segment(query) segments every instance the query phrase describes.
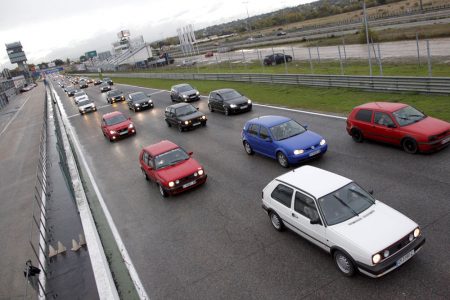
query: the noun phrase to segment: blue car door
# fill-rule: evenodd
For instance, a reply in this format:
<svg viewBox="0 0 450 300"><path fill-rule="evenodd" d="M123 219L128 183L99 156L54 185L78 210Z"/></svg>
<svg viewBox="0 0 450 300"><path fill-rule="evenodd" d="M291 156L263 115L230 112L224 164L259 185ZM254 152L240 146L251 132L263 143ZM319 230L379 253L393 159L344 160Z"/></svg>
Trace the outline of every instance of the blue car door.
<svg viewBox="0 0 450 300"><path fill-rule="evenodd" d="M275 158L276 154L275 152L276 150L276 145L270 135L269 130L265 127L261 125L258 137L257 136L258 149L260 149L260 153L266 156L270 157Z"/></svg>
<svg viewBox="0 0 450 300"><path fill-rule="evenodd" d="M260 152L259 147L258 149L259 144L258 143L258 139L259 125L257 124L249 124L247 129L246 130L246 138L252 149L256 152Z"/></svg>

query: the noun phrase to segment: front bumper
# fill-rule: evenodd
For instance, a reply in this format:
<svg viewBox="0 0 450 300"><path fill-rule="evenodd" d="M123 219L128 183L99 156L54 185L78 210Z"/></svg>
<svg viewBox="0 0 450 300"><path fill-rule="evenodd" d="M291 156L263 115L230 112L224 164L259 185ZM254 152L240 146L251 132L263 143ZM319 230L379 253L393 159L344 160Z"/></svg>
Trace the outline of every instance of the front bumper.
<svg viewBox="0 0 450 300"><path fill-rule="evenodd" d="M357 267L360 272L370 277L375 278L381 277L394 270L404 263L398 264L398 261L410 252L414 250L413 254L408 260L414 256L421 248L425 242L425 238L423 236L419 236L419 237L405 247L397 253L378 264L374 266L367 265L359 262L356 262Z"/></svg>
<svg viewBox="0 0 450 300"><path fill-rule="evenodd" d="M174 195L180 193L194 188L205 183L207 178L207 176L205 173L203 176L197 177L199 178L195 180L195 183L186 187L183 186L185 185L175 186L176 187L166 189L167 193L171 194L169 195Z"/></svg>
<svg viewBox="0 0 450 300"><path fill-rule="evenodd" d="M121 101L125 101L125 97L123 96L119 96L121 97L114 97L110 98L110 101L113 103Z"/></svg>
<svg viewBox="0 0 450 300"><path fill-rule="evenodd" d="M116 140L133 135L135 135L137 133L135 128L134 127L130 129L127 129L127 131L117 132L113 134L109 134L108 132L108 137L113 140Z"/></svg>
<svg viewBox="0 0 450 300"><path fill-rule="evenodd" d="M246 112L251 111L252 107L252 104L247 104L247 105L243 107L243 106L238 107L234 108L229 107L231 108L229 108L229 112L234 114L242 112Z"/></svg>
<svg viewBox="0 0 450 300"><path fill-rule="evenodd" d="M152 108L154 107L154 104L153 103L149 103L149 104L145 106L143 105L138 106L134 106L134 110L137 111L139 111Z"/></svg>
<svg viewBox="0 0 450 300"><path fill-rule="evenodd" d="M294 155L288 156L288 162L291 164L296 164L305 161L309 160L314 159L322 155L327 151L328 145L329 144L325 144L325 145L317 147L314 149L309 149L302 154L298 155Z"/></svg>
<svg viewBox="0 0 450 300"><path fill-rule="evenodd" d="M423 143L419 143L418 145L420 153L421 152L430 152L437 151L446 147L450 145L450 135L435 141Z"/></svg>
<svg viewBox="0 0 450 300"><path fill-rule="evenodd" d="M191 129L206 125L207 119L203 120L197 120L189 122L190 123L186 125L183 121L181 124L181 127L184 129Z"/></svg>
<svg viewBox="0 0 450 300"><path fill-rule="evenodd" d="M84 113L96 111L98 109L95 107L87 107L83 109L79 109L80 114L84 114Z"/></svg>

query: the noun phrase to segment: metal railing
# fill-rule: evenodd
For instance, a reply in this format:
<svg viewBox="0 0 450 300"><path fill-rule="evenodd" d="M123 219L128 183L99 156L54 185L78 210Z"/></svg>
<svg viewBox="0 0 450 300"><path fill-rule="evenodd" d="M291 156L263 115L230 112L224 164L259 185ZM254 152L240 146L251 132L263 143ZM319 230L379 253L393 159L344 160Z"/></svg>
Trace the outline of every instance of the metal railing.
<svg viewBox="0 0 450 300"><path fill-rule="evenodd" d="M320 75L294 74L266 74L240 73L236 74L222 73L221 74L215 73L105 73L104 76L113 77L138 78L173 79L182 80L210 80L244 82L258 83L281 84L308 86L333 87L358 89L374 91L405 92L439 94L450 94L450 77L407 77L385 76L381 77L373 76Z"/></svg>

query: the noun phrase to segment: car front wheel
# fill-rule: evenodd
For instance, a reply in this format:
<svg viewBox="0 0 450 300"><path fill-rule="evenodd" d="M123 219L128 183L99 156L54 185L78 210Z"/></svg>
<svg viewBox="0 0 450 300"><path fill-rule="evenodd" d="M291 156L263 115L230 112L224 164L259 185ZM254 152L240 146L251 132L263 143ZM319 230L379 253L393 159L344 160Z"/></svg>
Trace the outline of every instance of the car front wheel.
<svg viewBox="0 0 450 300"><path fill-rule="evenodd" d="M272 226L278 231L282 231L283 229L283 223L281 219L275 212L271 212L269 216L270 216Z"/></svg>
<svg viewBox="0 0 450 300"><path fill-rule="evenodd" d="M282 152L278 152L277 155L277 160L282 167L287 168L289 165L287 158Z"/></svg>
<svg viewBox="0 0 450 300"><path fill-rule="evenodd" d="M224 112L225 115L228 116L230 114L229 109L228 107L225 107Z"/></svg>
<svg viewBox="0 0 450 300"><path fill-rule="evenodd" d="M244 148L246 152L248 155L252 155L254 152L250 145L247 141L244 141Z"/></svg>
<svg viewBox="0 0 450 300"><path fill-rule="evenodd" d="M340 251L336 251L333 256L334 260L335 263L338 269L342 272L344 276L350 277L354 275L355 273L355 269L354 265L352 261L347 255Z"/></svg>
<svg viewBox="0 0 450 300"><path fill-rule="evenodd" d="M161 184L158 184L159 191L162 197L167 197L168 195L167 191L163 188Z"/></svg>
<svg viewBox="0 0 450 300"><path fill-rule="evenodd" d="M414 139L410 138L405 138L402 143L402 147L404 151L410 154L414 154L418 152L418 147L417 143Z"/></svg>
<svg viewBox="0 0 450 300"><path fill-rule="evenodd" d="M353 130L352 128L351 135L352 137L355 142L360 143L363 141L363 136L362 132L358 129L354 128Z"/></svg>
<svg viewBox="0 0 450 300"><path fill-rule="evenodd" d="M208 104L208 109L209 107L210 112L214 112L214 110L211 105L212 104Z"/></svg>

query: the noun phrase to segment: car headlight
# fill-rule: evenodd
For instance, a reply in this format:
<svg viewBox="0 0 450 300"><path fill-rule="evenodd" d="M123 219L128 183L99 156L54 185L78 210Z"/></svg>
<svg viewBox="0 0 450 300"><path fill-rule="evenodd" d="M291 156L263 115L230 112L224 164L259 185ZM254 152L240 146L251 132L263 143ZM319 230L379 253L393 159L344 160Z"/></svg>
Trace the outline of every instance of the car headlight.
<svg viewBox="0 0 450 300"><path fill-rule="evenodd" d="M252 102L249 98L247 101L248 104L251 104Z"/></svg>
<svg viewBox="0 0 450 300"><path fill-rule="evenodd" d="M175 184L179 184L180 182L181 181L177 180L176 179Z"/></svg>
<svg viewBox="0 0 450 300"><path fill-rule="evenodd" d="M186 95L181 96L184 98L188 98L188 96Z"/></svg>
<svg viewBox="0 0 450 300"><path fill-rule="evenodd" d="M197 90L196 95L198 96L200 94Z"/></svg>
<svg viewBox="0 0 450 300"><path fill-rule="evenodd" d="M418 228L416 228L413 233L414 237L417 238L420 234L420 229Z"/></svg>
<svg viewBox="0 0 450 300"><path fill-rule="evenodd" d="M198 173L200 176L204 174L204 172L201 168L199 171L198 169Z"/></svg>
<svg viewBox="0 0 450 300"><path fill-rule="evenodd" d="M230 104L230 108L235 108L238 107L234 104Z"/></svg>
<svg viewBox="0 0 450 300"><path fill-rule="evenodd" d="M388 257L390 253L389 250L385 250L383 253L384 258Z"/></svg>
<svg viewBox="0 0 450 300"><path fill-rule="evenodd" d="M129 124L128 128L130 128L130 129L134 127L134 125L133 124Z"/></svg>
<svg viewBox="0 0 450 300"><path fill-rule="evenodd" d="M136 108L137 107L141 105L138 103L135 104Z"/></svg>
<svg viewBox="0 0 450 300"><path fill-rule="evenodd" d="M112 130L110 132L111 135L116 133L116 131Z"/></svg>
<svg viewBox="0 0 450 300"><path fill-rule="evenodd" d="M377 254L373 255L372 260L373 263L376 264L380 262L381 260L381 256L378 252Z"/></svg>
<svg viewBox="0 0 450 300"><path fill-rule="evenodd" d="M296 149L298 150L294 150L294 155L299 155L304 153L304 150L302 149Z"/></svg>
<svg viewBox="0 0 450 300"><path fill-rule="evenodd" d="M168 183L169 188L170 187L174 187L175 183L172 181Z"/></svg>
<svg viewBox="0 0 450 300"><path fill-rule="evenodd" d="M206 118L206 116L202 116L201 119L205 120Z"/></svg>
<svg viewBox="0 0 450 300"><path fill-rule="evenodd" d="M152 104L153 103L151 99L147 102L150 104Z"/></svg>
<svg viewBox="0 0 450 300"><path fill-rule="evenodd" d="M323 138L320 142L321 147L322 146L326 144L326 140L324 139Z"/></svg>

